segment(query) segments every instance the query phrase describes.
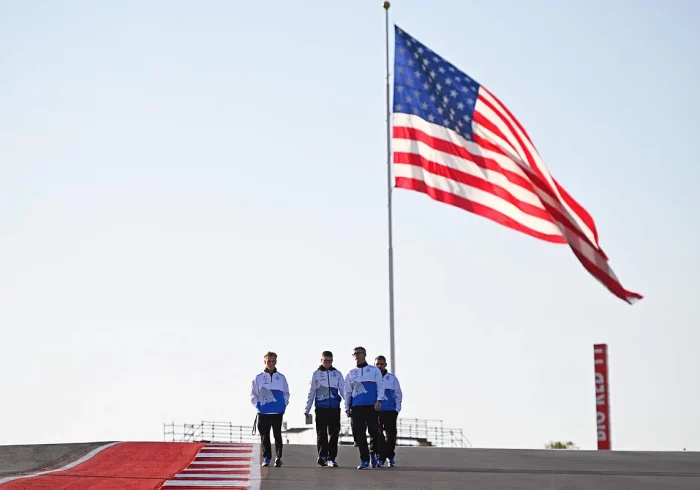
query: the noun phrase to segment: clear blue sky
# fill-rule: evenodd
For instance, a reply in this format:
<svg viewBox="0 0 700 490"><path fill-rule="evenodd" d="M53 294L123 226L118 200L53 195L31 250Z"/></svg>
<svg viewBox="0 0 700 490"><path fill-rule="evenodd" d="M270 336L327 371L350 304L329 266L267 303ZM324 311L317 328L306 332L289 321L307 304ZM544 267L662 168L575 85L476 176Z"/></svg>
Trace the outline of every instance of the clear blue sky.
<svg viewBox="0 0 700 490"><path fill-rule="evenodd" d="M250 425L255 415L248 398L251 378L263 368L262 353L274 349L292 390L288 424L300 426L308 382L324 348L334 351L338 368L347 373L354 345L365 345L369 357L388 352L384 87L384 17L379 1L331 2L87 2L15 2L0 5L0 389L1 444L99 440L160 440L163 421L221 420ZM694 197L700 176L694 139L699 131L700 4L688 1L394 1L390 19L490 89L516 114L531 136L552 173L595 217L603 246L624 286L646 297L633 307L623 303L587 274L567 247L541 242L413 192L395 191L397 373L405 390L404 416L437 419L463 429L476 447L540 447L550 440L573 440L583 449L595 449L593 343L609 343L614 449L700 450L699 265L700 209Z"/></svg>

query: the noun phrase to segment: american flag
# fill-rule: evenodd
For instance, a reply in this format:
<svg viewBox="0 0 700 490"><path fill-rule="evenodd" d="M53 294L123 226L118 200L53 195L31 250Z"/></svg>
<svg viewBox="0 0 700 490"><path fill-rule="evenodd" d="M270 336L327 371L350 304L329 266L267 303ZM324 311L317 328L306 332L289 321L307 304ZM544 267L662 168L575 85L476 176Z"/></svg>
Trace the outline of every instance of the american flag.
<svg viewBox="0 0 700 490"><path fill-rule="evenodd" d="M473 79L395 25L394 89L392 123L393 170L396 187L424 193L435 200L458 207L539 239L554 243L567 244L585 268L615 295L630 303L642 298L639 294L625 290L608 264L608 259L598 244L598 234L593 218L549 173L528 134L512 114L494 95Z"/></svg>

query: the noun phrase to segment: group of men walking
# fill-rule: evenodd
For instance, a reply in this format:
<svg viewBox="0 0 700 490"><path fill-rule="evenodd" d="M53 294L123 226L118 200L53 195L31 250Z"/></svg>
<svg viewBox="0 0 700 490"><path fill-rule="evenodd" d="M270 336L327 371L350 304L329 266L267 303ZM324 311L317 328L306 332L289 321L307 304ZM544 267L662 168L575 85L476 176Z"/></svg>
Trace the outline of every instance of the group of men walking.
<svg viewBox="0 0 700 490"><path fill-rule="evenodd" d="M378 468L387 464L391 467L395 466L395 453L398 415L401 410L402 392L398 379L386 370L386 357L376 356L374 366L366 363L366 351L364 347L357 347L352 351L357 365L344 377L333 365L333 353L325 350L321 357L321 365L312 374L304 415L309 416L312 406L315 405L317 444L317 463L324 467L337 467L338 446L341 426L341 406L350 418L354 442L359 449L360 463L357 469ZM274 466L281 467L283 445L281 433L282 419L289 401L289 389L286 378L276 369L277 355L273 352L267 352L264 357L266 367L253 381L251 391L251 401L257 409L257 425L263 449L263 466L270 466L272 459L270 428L274 434L276 455ZM367 440L367 432L370 439L369 446Z"/></svg>

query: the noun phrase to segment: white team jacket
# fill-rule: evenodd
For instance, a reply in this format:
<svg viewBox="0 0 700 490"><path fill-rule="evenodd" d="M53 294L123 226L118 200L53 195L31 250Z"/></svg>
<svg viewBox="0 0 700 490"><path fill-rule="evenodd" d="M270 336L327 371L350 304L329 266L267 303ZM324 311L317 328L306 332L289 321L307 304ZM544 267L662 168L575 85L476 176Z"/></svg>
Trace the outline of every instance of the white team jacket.
<svg viewBox="0 0 700 490"><path fill-rule="evenodd" d="M350 411L353 407L360 406L373 405L379 400L385 400L383 382L383 378L380 370L375 366L369 365L362 367L357 367L349 371L345 379L345 409Z"/></svg>
<svg viewBox="0 0 700 490"><path fill-rule="evenodd" d="M344 381L342 373L334 367L329 370L319 368L313 373L307 398L305 413L309 413L314 402L317 408L341 408L341 400L344 395Z"/></svg>
<svg viewBox="0 0 700 490"><path fill-rule="evenodd" d="M264 371L256 376L251 385L251 402L257 409L259 414L284 414L289 401L290 394L286 377L275 369L272 373Z"/></svg>
<svg viewBox="0 0 700 490"><path fill-rule="evenodd" d="M384 392L386 399L382 404L380 411L395 411L400 412L402 404L402 393L399 381L397 377L391 373L386 372L383 377Z"/></svg>

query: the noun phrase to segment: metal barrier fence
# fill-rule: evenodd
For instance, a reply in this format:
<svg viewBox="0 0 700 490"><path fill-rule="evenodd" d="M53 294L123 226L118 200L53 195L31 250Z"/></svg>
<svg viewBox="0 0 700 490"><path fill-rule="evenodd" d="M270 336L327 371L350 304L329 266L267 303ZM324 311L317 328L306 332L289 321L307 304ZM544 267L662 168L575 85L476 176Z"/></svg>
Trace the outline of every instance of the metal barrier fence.
<svg viewBox="0 0 700 490"><path fill-rule="evenodd" d="M190 423L178 424L174 422L163 424L164 441L181 442L259 442L259 435L253 433L253 426L247 426L235 425L230 422L221 422L203 421L195 424ZM442 420L409 419L399 418L397 422L397 445L404 446L446 447L461 448L472 447L471 443L464 435L462 429L444 428ZM339 444L349 445L354 443L350 421L344 417L341 423L341 429ZM303 432L314 429L313 425L289 429L284 421L282 433L289 444L289 435L298 435Z"/></svg>

